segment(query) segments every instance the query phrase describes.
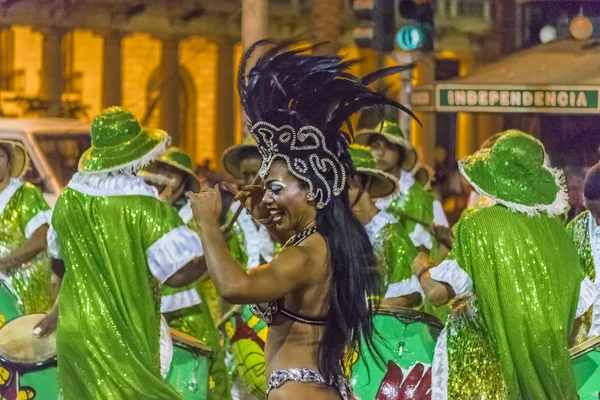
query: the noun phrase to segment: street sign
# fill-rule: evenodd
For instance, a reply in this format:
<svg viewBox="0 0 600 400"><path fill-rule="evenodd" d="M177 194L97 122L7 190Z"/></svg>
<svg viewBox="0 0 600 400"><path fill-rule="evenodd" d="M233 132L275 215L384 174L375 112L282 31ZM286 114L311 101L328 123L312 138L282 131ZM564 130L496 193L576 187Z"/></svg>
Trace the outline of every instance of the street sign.
<svg viewBox="0 0 600 400"><path fill-rule="evenodd" d="M600 112L600 87L594 86L556 86L528 85L524 86L492 85L474 85L462 84L458 85L446 84L437 84L436 89L436 110L444 112L487 112L510 113L555 113L578 114L590 114Z"/></svg>

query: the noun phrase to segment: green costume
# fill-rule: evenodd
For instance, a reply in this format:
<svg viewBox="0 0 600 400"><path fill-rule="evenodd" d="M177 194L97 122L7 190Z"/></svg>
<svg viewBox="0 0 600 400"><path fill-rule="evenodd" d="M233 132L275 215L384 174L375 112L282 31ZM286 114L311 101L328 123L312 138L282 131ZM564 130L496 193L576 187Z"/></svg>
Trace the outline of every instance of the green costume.
<svg viewBox="0 0 600 400"><path fill-rule="evenodd" d="M375 253L377 259L382 269L383 283L383 298L391 298L404 296L417 292L424 298L420 285L416 277L412 273L412 264L417 255L417 251L403 226L390 214L384 211L380 211L364 226ZM349 149L352 162L363 181L363 188L368 183L370 199L385 198L396 195L399 189L395 177L377 168L369 147L353 144Z"/></svg>
<svg viewBox="0 0 600 400"><path fill-rule="evenodd" d="M578 314L582 316L582 326L577 337L577 343L581 343L590 337L600 335L600 292L600 286L597 279L600 268L600 228L596 223L595 219L589 211L584 211L566 226L577 249L580 261L585 277L581 287Z"/></svg>
<svg viewBox="0 0 600 400"><path fill-rule="evenodd" d="M57 201L49 234L49 252L64 260L66 269L61 288L57 338L58 379L64 399L176 399L181 397L161 376L170 368L160 360L170 359L170 354L161 354L159 344L161 325L159 285L196 257L203 254L198 235L184 225L177 213L171 206L159 200L157 191L141 179L126 173L138 170L164 151L168 137L164 132L142 129L133 115L119 107L111 107L95 118L92 125L92 147L81 157L79 170Z"/></svg>
<svg viewBox="0 0 600 400"><path fill-rule="evenodd" d="M42 194L35 186L15 178L10 178L9 184L0 194L0 259L22 245L36 230L45 224L49 224L51 216L51 211ZM10 301L16 303L13 305L3 304L2 308L18 308L21 314L44 313L52 306L50 260L45 250L26 263L10 270L7 274L0 273L0 290L12 292L13 296L9 296L3 301ZM8 322L9 316L5 316L2 320Z"/></svg>
<svg viewBox="0 0 600 400"><path fill-rule="evenodd" d="M538 141L519 131L510 131L497 140L491 149L484 149L459 163L461 172L479 194L494 199L495 205L468 212L456 226L454 246L447 259L429 271L431 278L449 285L454 290L455 298L445 329L438 339L432 371L432 399L456 399L479 398L508 399L578 399L567 343L578 305L579 287L583 277L579 269L577 253L557 215L563 212L567 197L559 172L543 166L544 152Z"/></svg>

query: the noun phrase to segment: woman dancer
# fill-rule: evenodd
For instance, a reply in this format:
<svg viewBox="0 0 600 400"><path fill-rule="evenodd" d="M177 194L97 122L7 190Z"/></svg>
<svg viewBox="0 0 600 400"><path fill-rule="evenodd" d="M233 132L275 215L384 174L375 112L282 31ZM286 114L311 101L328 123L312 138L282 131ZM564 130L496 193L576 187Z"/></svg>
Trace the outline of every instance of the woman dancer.
<svg viewBox="0 0 600 400"><path fill-rule="evenodd" d="M348 198L347 178L355 174L348 152L349 136L339 129L350 116L364 107L388 104L403 107L370 90L367 85L376 79L403 68L394 68L359 80L345 70L355 61L342 61L337 57L315 57L277 47L264 53L246 77L245 64L252 52L266 42L258 42L246 54L240 68L239 90L244 108L251 122L250 132L256 141L263 160L261 171L265 188L247 187L245 205L252 215L269 227L284 245L282 251L269 263L246 273L230 256L215 216L220 213L221 203L219 190L206 190L199 195L190 195L195 218L199 226L209 272L222 296L231 303L268 303L267 308L254 308L270 325L265 352L268 381L267 395L269 399L305 399L316 395L320 399L348 399L352 397L342 371L344 363L359 348L361 335L372 345L372 323L373 299L380 293L379 278L371 245L364 229L352 213ZM294 231L292 237L281 237L280 231Z"/></svg>

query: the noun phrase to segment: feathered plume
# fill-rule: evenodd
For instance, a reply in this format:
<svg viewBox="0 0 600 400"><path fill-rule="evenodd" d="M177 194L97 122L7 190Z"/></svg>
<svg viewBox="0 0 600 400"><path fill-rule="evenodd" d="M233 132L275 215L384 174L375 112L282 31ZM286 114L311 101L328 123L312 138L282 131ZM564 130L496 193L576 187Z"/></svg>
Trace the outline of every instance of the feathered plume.
<svg viewBox="0 0 600 400"><path fill-rule="evenodd" d="M354 114L365 108L372 107L383 108L386 104L395 107L416 118L410 110L401 104L371 90L367 85L378 80L414 67L414 65L392 67L379 70L360 79L349 73L348 69L360 60L344 60L337 56L312 56L306 53L316 46L309 46L296 50L289 50L289 44L278 45L268 40L262 40L252 45L243 58L240 66L238 78L238 89L244 110L252 123L266 121L277 126L288 124L297 128L307 125L318 127L328 139L339 134L342 126ZM254 67L246 74L247 62L255 50L266 45L274 46L260 57ZM353 127L349 126L350 133Z"/></svg>

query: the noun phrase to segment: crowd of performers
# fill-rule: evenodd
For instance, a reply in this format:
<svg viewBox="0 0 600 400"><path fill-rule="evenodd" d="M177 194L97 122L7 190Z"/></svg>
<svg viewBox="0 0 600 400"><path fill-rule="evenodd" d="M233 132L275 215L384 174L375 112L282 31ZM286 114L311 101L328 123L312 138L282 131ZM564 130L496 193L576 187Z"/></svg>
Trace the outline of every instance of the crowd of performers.
<svg viewBox="0 0 600 400"><path fill-rule="evenodd" d="M347 72L352 62L333 57L317 57L260 41L247 52L241 66L238 87L252 140L228 149L222 158L225 170L243 184L201 188L188 155L169 145L166 132L142 128L134 116L122 107L110 107L94 119L91 132L92 146L81 157L78 170L51 211L39 190L20 179L29 165L25 148L8 140L0 140L0 298L3 323L22 315L49 312L34 330L40 338L56 333L57 377L62 399L172 399L185 398L167 381L172 355L162 352L167 326L201 340L211 351L207 398L330 399L579 399L568 348L600 333L600 302L596 272L600 267L600 165L591 169L584 184L587 211L566 226L567 194L560 171L549 167L543 144L521 131L502 132L459 163L460 172L478 195L452 230L436 197L411 175L418 165L417 154L396 123L386 120L373 129L355 132L347 121L363 108L391 106L410 113L401 105L369 89L369 83L404 69L395 66L358 79ZM406 331L418 325L376 322L385 311L405 317L393 321L429 321L418 340L431 343L422 355L405 340ZM422 357L409 368L385 357L391 347L391 357ZM248 72L245 63L258 47L264 52Z"/></svg>

